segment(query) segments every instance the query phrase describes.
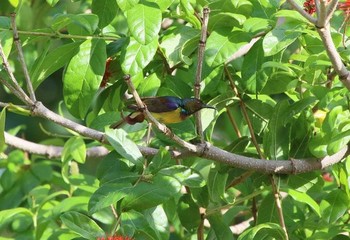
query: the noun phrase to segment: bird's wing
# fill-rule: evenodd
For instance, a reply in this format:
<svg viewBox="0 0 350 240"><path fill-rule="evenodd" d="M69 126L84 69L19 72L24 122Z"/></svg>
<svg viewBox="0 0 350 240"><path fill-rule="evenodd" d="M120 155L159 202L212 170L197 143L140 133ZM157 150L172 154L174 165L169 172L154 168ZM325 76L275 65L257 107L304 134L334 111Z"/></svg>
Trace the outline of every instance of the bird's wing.
<svg viewBox="0 0 350 240"><path fill-rule="evenodd" d="M163 97L156 97L144 98L142 99L145 104L146 104L149 111L151 112L158 113L174 111L175 110L181 106L181 99L176 97L169 96L165 96Z"/></svg>

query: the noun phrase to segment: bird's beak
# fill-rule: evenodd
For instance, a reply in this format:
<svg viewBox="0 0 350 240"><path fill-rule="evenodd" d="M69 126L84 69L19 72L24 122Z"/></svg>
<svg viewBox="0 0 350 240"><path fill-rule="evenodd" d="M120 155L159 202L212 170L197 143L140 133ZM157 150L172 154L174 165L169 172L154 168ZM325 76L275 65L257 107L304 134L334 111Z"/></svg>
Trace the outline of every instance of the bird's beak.
<svg viewBox="0 0 350 240"><path fill-rule="evenodd" d="M217 110L215 107L205 104L204 104L203 108L208 108L212 109Z"/></svg>

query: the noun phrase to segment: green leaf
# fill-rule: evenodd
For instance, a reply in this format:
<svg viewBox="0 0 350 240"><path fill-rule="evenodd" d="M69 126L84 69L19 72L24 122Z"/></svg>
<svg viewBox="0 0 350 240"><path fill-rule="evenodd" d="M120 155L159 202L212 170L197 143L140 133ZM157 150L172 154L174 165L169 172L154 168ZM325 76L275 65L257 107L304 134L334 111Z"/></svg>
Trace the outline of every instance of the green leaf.
<svg viewBox="0 0 350 240"><path fill-rule="evenodd" d="M321 217L320 207L319 206L316 202L316 201L312 199L309 195L304 192L300 192L292 189L288 189L288 192L291 197L296 201L306 204L311 207L312 210L320 217Z"/></svg>
<svg viewBox="0 0 350 240"><path fill-rule="evenodd" d="M134 6L134 7L127 11L127 20L130 31L132 36L141 44L146 45L152 42L158 38L158 33L161 26L162 14L157 4L146 3L148 4L138 4Z"/></svg>
<svg viewBox="0 0 350 240"><path fill-rule="evenodd" d="M264 37L263 41L263 45L265 56L271 56L276 54L286 48L296 40L302 33L300 30L302 29L302 24L291 21L286 21L286 22L276 27Z"/></svg>
<svg viewBox="0 0 350 240"><path fill-rule="evenodd" d="M238 238L238 240L258 240L267 238L268 239L282 239L280 240L286 239L286 236L283 230L278 224L272 223L263 223L265 224L260 224L252 228L250 228L244 231Z"/></svg>
<svg viewBox="0 0 350 240"><path fill-rule="evenodd" d="M121 205L124 210L134 209L137 210L142 210L157 206L158 205L165 202L170 198L178 194L181 188L181 184L173 178L159 174L157 174L152 178L152 182L141 182L134 186L132 190L123 200Z"/></svg>
<svg viewBox="0 0 350 240"><path fill-rule="evenodd" d="M123 230L124 234L128 229L129 231L130 232L125 234L128 235L133 235L134 240L135 239L161 239L158 232L153 228L149 221L144 215L139 212L132 210L126 212L122 212L121 217L121 227L124 231Z"/></svg>
<svg viewBox="0 0 350 240"><path fill-rule="evenodd" d="M114 183L112 184L105 184L98 189L91 197L88 205L89 211L91 214L99 211L105 208L115 204L126 196L131 192L132 192L134 187L129 183Z"/></svg>
<svg viewBox="0 0 350 240"><path fill-rule="evenodd" d="M340 189L337 189L332 191L324 197L320 204L321 211L322 213L322 217L326 222L330 224L334 224L339 218L343 217L346 213L349 207L349 199L347 195L344 191Z"/></svg>
<svg viewBox="0 0 350 240"><path fill-rule="evenodd" d="M52 7L53 7L60 1L58 0L46 0L47 3Z"/></svg>
<svg viewBox="0 0 350 240"><path fill-rule="evenodd" d="M84 163L86 158L86 146L83 139L82 138L78 136L73 136L75 137L72 137L65 143L61 158L64 163L68 162L68 161L73 159L78 162L80 163Z"/></svg>
<svg viewBox="0 0 350 240"><path fill-rule="evenodd" d="M78 212L72 212L74 211L70 212L67 212L61 215L60 219L62 220L62 221L69 229L78 234L82 237L88 239L95 240L101 236L105 236L105 232L99 227L97 223L85 215Z"/></svg>
<svg viewBox="0 0 350 240"><path fill-rule="evenodd" d="M244 23L247 20L245 16L244 15L226 12L222 12L210 17L210 20L208 24L208 28L209 32L215 31L218 28L230 28L231 31L233 28L234 27L238 27Z"/></svg>
<svg viewBox="0 0 350 240"><path fill-rule="evenodd" d="M242 70L242 80L241 82L245 90L246 90L252 93L259 93L265 85L273 69L263 69L262 67L265 61L270 60L264 56L262 45L262 40L259 40L250 50L245 56L243 61Z"/></svg>
<svg viewBox="0 0 350 240"><path fill-rule="evenodd" d="M199 226L201 221L201 216L199 210L199 208L193 200L190 194L185 194L180 198L178 203L177 206L177 212L182 225L183 226L189 231Z"/></svg>
<svg viewBox="0 0 350 240"><path fill-rule="evenodd" d="M27 209L25 208L11 208L13 209L4 210L0 211L0 227L2 227L4 226L8 223L13 221L19 214L24 215L25 215L31 218L33 214Z"/></svg>
<svg viewBox="0 0 350 240"><path fill-rule="evenodd" d="M184 57L182 56L183 54L182 50L186 43L193 39L199 36L199 30L186 26L181 25L176 27L171 27L165 31L163 36L161 40L160 48L165 57L170 68L183 61Z"/></svg>
<svg viewBox="0 0 350 240"><path fill-rule="evenodd" d="M350 130L347 130L343 132L339 134L338 134L331 138L331 142L330 140L328 147L327 145L327 152L329 156L338 152L342 149L349 143L350 139Z"/></svg>
<svg viewBox="0 0 350 240"><path fill-rule="evenodd" d="M261 203L260 206L264 206L259 208L258 213L257 224L268 223L268 222L279 223L279 219L276 206L275 201L273 194L272 195L271 193L266 196L265 197Z"/></svg>
<svg viewBox="0 0 350 240"><path fill-rule="evenodd" d="M286 159L288 156L290 140L290 131L291 129L289 125L285 126L284 123L285 122L287 109L290 107L287 101L279 101L275 107L272 115L268 125L268 132L265 134L263 143L266 153L270 158L274 160L281 159Z"/></svg>
<svg viewBox="0 0 350 240"><path fill-rule="evenodd" d="M69 62L71 58L79 52L79 47L82 42L72 42L74 43L69 43L55 48L50 52L42 58L38 58L31 69L30 73L33 84L34 90L49 76L56 71L63 67Z"/></svg>
<svg viewBox="0 0 350 240"><path fill-rule="evenodd" d="M208 177L207 183L209 195L212 202L214 202L219 203L224 197L225 190L227 178L228 178L228 173L226 172L221 172L220 167L218 164L215 168L211 168Z"/></svg>
<svg viewBox="0 0 350 240"><path fill-rule="evenodd" d="M204 186L205 182L202 176L198 173L192 169L188 167L180 165L176 165L172 166L169 166L171 167L161 169L158 173L167 176L175 178L177 180L183 185L193 188L199 188Z"/></svg>
<svg viewBox="0 0 350 240"><path fill-rule="evenodd" d="M0 27L6 29L10 29L11 27L11 21L9 17L1 16L0 17Z"/></svg>
<svg viewBox="0 0 350 240"><path fill-rule="evenodd" d="M125 50L122 51L121 60L122 58L122 63L121 65L124 73L131 74L132 76L142 71L144 67L146 67L153 58L157 50L158 44L158 39L154 38L152 42L150 42L146 45L144 45L138 42L133 38L130 38L130 41Z"/></svg>
<svg viewBox="0 0 350 240"><path fill-rule="evenodd" d="M101 28L103 28L109 24L113 20L117 13L117 4L115 0L93 0L92 3L91 8L93 13L97 15L99 17L99 21L98 26Z"/></svg>
<svg viewBox="0 0 350 240"><path fill-rule="evenodd" d="M322 185L323 181L320 178L319 174L315 172L310 172L312 173L306 173L295 175L290 175L288 178L288 186L299 192L306 192L310 189L316 185Z"/></svg>
<svg viewBox="0 0 350 240"><path fill-rule="evenodd" d="M195 15L195 11L191 4L191 2L186 0L180 0L180 5L179 5L181 10L183 10L184 14L182 17L194 27L198 29L202 28L201 27L201 24L197 17Z"/></svg>
<svg viewBox="0 0 350 240"><path fill-rule="evenodd" d="M9 54L10 54L13 42L13 35L12 31L8 30L5 30L0 32L0 41L6 58L8 58ZM3 62L1 57L0 60L0 64L4 63Z"/></svg>
<svg viewBox="0 0 350 240"><path fill-rule="evenodd" d="M115 130L107 128L109 129L106 129L106 133L107 139L116 151L122 156L134 164L138 166L142 166L143 164L143 157L140 151L135 143L127 137L127 133L122 129L117 129Z"/></svg>
<svg viewBox="0 0 350 240"><path fill-rule="evenodd" d="M233 235L229 227L228 223L225 222L223 216L219 213L214 213L216 214L211 214L208 216L207 217L209 222L211 226L211 228L214 232L215 233L215 237L212 239L222 239L229 240L234 239L233 236Z"/></svg>
<svg viewBox="0 0 350 240"><path fill-rule="evenodd" d="M268 19L260 18L250 18L243 22L243 29L248 32L250 32L254 34L258 34L259 33L267 30L270 28L270 24Z"/></svg>
<svg viewBox="0 0 350 240"><path fill-rule="evenodd" d="M0 152L2 152L3 151L6 144L5 139L5 135L4 137L5 132L5 128L6 114L6 107L4 107L1 112L0 115Z"/></svg>
<svg viewBox="0 0 350 240"><path fill-rule="evenodd" d="M141 81L137 88L138 91L141 96L145 97L150 96L148 97L156 96L159 89L161 85L162 81L161 76L157 75L156 73L152 73Z"/></svg>
<svg viewBox="0 0 350 240"><path fill-rule="evenodd" d="M211 33L207 40L205 52L205 59L208 65L213 68L226 62L241 46L245 44L250 40L248 34L241 31L236 30L232 32L228 31L225 29L219 29Z"/></svg>
<svg viewBox="0 0 350 240"><path fill-rule="evenodd" d="M95 39L91 40L87 40L81 44L79 53L72 58L67 67L64 75L63 84L64 101L71 114L77 118L84 119L90 107L91 103L95 96L96 92L100 85L105 69L106 54L105 43L103 40L98 40Z"/></svg>

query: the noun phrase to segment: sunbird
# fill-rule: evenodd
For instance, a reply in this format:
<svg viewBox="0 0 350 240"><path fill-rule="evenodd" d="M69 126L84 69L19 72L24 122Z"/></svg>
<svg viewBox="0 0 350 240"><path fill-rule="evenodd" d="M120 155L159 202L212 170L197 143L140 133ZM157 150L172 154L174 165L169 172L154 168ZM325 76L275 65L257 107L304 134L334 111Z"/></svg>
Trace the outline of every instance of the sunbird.
<svg viewBox="0 0 350 240"><path fill-rule="evenodd" d="M204 103L199 99L195 98L181 98L173 96L161 96L159 97L152 97L142 98L142 100L146 105L148 110L152 115L156 119L160 122L166 124L177 123L182 121L196 112L204 108L208 108L215 109L215 107L208 105ZM136 123L143 122L145 118L141 108L140 110L135 103L127 106L130 110L135 110L121 120L109 126L114 129L119 128L126 123L132 125Z"/></svg>

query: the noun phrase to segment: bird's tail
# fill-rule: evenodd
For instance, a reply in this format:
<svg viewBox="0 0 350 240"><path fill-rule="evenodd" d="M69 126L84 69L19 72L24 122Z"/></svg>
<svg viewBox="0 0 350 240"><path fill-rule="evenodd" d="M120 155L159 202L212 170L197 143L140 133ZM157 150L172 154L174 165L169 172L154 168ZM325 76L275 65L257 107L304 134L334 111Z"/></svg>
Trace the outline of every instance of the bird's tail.
<svg viewBox="0 0 350 240"><path fill-rule="evenodd" d="M127 123L127 124L134 125L134 124L139 122L143 122L145 118L142 112L136 111L129 114L129 115L125 117L122 114L122 119L119 121L110 125L110 128L115 129L122 127L123 125Z"/></svg>
<svg viewBox="0 0 350 240"><path fill-rule="evenodd" d="M110 125L110 128L113 129L121 128L122 126L126 124L126 120L127 119L123 118L121 120L117 122Z"/></svg>

